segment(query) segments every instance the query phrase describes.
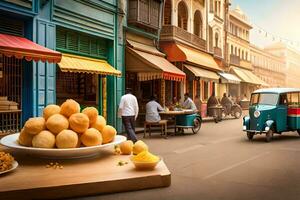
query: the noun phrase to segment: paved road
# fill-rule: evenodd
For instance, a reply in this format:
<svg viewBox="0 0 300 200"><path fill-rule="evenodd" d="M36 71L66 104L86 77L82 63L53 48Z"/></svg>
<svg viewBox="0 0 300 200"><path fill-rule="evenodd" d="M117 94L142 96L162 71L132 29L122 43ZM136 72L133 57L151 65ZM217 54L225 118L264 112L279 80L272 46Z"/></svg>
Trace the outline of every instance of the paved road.
<svg viewBox="0 0 300 200"><path fill-rule="evenodd" d="M257 136L251 143L247 140L245 135L241 130L241 120L227 120L217 124L211 122L205 123L198 134L171 137L167 140L155 135L150 139L145 140L150 147L151 151L162 156L166 163L172 173L172 184L169 188L153 189L134 192L120 193L93 197L79 198L87 200L101 199L116 200L156 200L160 199L185 200L195 199L216 200L283 200L300 200L300 138L297 133L286 133L280 137L276 135L271 143L265 143L263 136Z"/></svg>

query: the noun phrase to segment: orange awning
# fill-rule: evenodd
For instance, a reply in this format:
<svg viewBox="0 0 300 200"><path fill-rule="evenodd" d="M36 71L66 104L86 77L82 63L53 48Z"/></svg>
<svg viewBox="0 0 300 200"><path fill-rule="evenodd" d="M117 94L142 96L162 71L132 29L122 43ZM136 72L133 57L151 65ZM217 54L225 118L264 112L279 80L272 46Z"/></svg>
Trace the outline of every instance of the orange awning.
<svg viewBox="0 0 300 200"><path fill-rule="evenodd" d="M37 44L25 38L11 35L4 34L0 34L0 53L5 55L5 56L9 57L13 56L19 59L25 58L28 61L34 60L35 62L40 61L44 62L48 61L50 63L56 63L60 62L62 56L61 53L47 48Z"/></svg>
<svg viewBox="0 0 300 200"><path fill-rule="evenodd" d="M129 47L127 47L126 50L126 69L127 71L136 72L138 76L138 80L140 81L144 81L157 79L161 79L177 81L184 81L186 76L185 73L172 64L166 59L164 57L152 54Z"/></svg>
<svg viewBox="0 0 300 200"><path fill-rule="evenodd" d="M222 71L222 70L216 62L213 57L213 56L207 53L194 49L185 46L180 44L172 43L164 43L160 45L162 46L161 47L166 55L167 53L167 59L171 62L187 62L192 64L193 65L197 65L211 70L218 71Z"/></svg>

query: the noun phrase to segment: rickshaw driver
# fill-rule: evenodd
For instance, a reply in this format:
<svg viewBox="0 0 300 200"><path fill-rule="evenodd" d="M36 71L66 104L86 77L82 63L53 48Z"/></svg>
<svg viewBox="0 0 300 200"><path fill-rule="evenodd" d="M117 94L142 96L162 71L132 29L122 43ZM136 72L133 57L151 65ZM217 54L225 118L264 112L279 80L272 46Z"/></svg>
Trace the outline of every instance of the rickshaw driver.
<svg viewBox="0 0 300 200"><path fill-rule="evenodd" d="M229 113L231 110L233 104L232 100L228 97L227 98L227 94L225 93L224 93L222 98L221 101L221 105L226 109L226 113Z"/></svg>
<svg viewBox="0 0 300 200"><path fill-rule="evenodd" d="M184 101L182 105L183 108L186 109L190 109L194 111L197 111L197 108L195 104L191 98L190 98L188 93L185 93L184 96Z"/></svg>

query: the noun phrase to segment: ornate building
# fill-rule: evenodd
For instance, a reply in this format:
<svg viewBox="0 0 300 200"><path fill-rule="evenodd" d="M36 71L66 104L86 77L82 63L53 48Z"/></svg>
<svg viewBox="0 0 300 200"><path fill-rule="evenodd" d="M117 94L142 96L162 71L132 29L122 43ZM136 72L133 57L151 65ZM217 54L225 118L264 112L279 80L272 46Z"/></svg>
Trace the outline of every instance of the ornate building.
<svg viewBox="0 0 300 200"><path fill-rule="evenodd" d="M251 62L254 69L254 73L261 79L266 82L269 86L270 87L284 87L285 85L286 71L284 58L281 56L275 55L265 50L253 45L250 46Z"/></svg>

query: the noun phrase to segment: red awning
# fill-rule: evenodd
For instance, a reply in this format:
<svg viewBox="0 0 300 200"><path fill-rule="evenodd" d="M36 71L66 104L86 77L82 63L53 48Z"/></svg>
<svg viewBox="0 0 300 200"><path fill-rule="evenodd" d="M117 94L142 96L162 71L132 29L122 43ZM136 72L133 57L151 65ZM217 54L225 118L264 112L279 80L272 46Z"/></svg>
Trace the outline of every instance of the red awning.
<svg viewBox="0 0 300 200"><path fill-rule="evenodd" d="M14 56L19 59L25 58L28 61L34 60L35 62L40 61L44 62L48 61L50 63L56 63L60 62L62 56L61 53L47 48L37 44L25 38L11 35L4 34L0 34L0 53L4 54L4 55L9 57Z"/></svg>

